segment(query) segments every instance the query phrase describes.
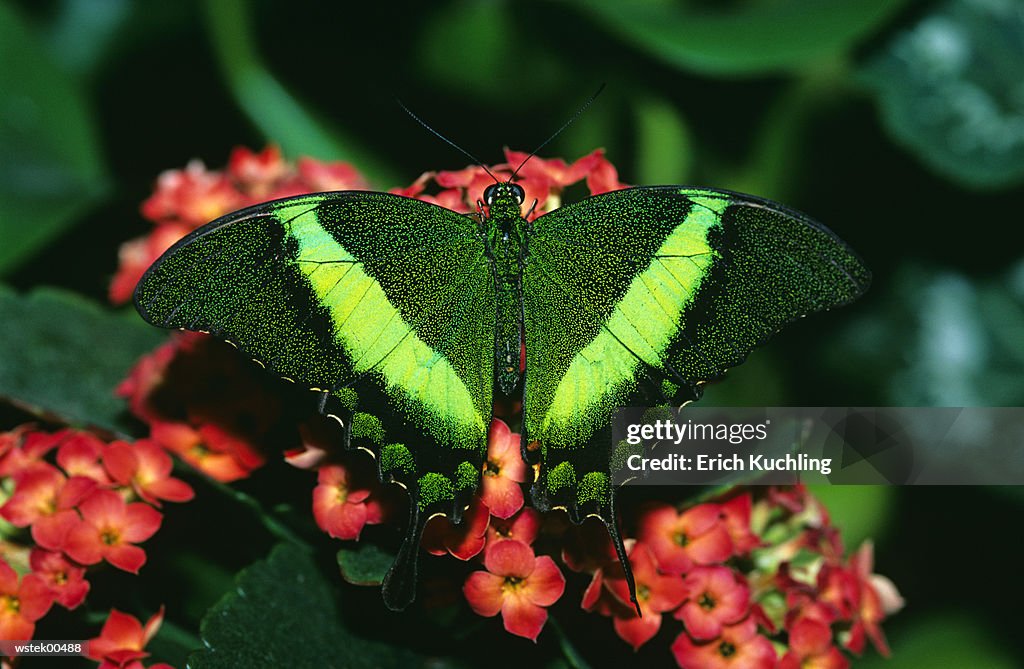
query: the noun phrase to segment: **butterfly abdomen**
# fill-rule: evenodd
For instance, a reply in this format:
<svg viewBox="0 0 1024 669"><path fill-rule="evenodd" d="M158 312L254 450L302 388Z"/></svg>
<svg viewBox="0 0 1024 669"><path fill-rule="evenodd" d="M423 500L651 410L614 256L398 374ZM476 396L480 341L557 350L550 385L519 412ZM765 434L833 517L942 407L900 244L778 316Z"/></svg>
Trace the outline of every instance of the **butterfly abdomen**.
<svg viewBox="0 0 1024 669"><path fill-rule="evenodd" d="M521 380L520 353L522 337L522 266L525 242L519 235L502 232L496 229L496 234L492 235L491 248L496 299L495 376L499 388L505 395L512 395Z"/></svg>

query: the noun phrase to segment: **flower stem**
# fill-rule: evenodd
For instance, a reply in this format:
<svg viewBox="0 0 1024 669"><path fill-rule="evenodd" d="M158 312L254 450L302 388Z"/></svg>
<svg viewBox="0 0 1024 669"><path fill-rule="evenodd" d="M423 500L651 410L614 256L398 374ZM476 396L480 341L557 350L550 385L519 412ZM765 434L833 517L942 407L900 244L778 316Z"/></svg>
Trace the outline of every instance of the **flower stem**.
<svg viewBox="0 0 1024 669"><path fill-rule="evenodd" d="M309 543L293 531L273 513L263 507L257 499L226 484L204 475L205 483L221 494L249 509L269 533L276 538L308 549L312 547Z"/></svg>
<svg viewBox="0 0 1024 669"><path fill-rule="evenodd" d="M572 668L576 669L591 669L590 665L584 659L563 629L554 616L549 615L548 619L548 623L551 627L558 637L560 648L565 659Z"/></svg>

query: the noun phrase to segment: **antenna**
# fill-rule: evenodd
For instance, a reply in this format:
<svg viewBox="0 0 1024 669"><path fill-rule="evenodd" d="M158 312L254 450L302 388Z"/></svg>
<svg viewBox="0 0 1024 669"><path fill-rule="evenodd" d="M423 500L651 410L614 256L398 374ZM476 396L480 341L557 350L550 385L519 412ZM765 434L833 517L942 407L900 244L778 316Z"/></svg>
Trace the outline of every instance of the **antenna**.
<svg viewBox="0 0 1024 669"><path fill-rule="evenodd" d="M397 96L395 99L399 106L410 116L428 131L443 141L463 154L480 167L497 183L502 183L482 162L473 155L443 135L428 124L411 111Z"/></svg>
<svg viewBox="0 0 1024 669"><path fill-rule="evenodd" d="M553 140L580 117L596 99L604 89L607 84L601 83L599 87L581 107L556 131L529 154L512 173L510 180L514 179L521 168L545 146Z"/></svg>

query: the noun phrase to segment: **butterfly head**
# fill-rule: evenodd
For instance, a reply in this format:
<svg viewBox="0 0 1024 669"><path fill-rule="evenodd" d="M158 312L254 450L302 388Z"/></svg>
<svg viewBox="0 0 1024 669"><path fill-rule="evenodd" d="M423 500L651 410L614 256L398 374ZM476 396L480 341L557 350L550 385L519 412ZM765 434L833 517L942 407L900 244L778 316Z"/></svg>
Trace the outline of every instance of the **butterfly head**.
<svg viewBox="0 0 1024 669"><path fill-rule="evenodd" d="M488 208L488 217L500 223L510 225L522 217L521 206L525 199L525 191L520 185L510 182L498 182L487 187L483 193L483 202Z"/></svg>

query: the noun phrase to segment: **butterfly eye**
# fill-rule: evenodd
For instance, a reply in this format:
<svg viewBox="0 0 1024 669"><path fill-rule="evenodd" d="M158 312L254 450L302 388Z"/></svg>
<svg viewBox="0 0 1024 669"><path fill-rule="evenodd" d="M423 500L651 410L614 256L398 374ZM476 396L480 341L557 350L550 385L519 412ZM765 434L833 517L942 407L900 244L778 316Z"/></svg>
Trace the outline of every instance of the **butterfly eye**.
<svg viewBox="0 0 1024 669"><path fill-rule="evenodd" d="M525 198L525 192L523 188L517 184L510 184L513 196L518 204L522 204Z"/></svg>
<svg viewBox="0 0 1024 669"><path fill-rule="evenodd" d="M497 194L497 184L492 184L485 189L483 196L484 201L488 206L493 205Z"/></svg>

